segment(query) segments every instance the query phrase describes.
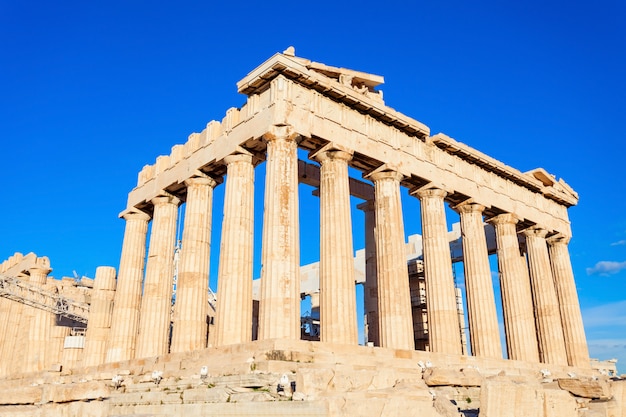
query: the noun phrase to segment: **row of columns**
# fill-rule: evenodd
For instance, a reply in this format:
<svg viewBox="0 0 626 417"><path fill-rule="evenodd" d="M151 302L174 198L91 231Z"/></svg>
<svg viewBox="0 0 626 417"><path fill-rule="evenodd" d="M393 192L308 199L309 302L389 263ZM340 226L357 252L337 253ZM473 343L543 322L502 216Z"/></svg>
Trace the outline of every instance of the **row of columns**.
<svg viewBox="0 0 626 417"><path fill-rule="evenodd" d="M546 239L546 232L536 227L525 231L528 263L520 254L514 215L506 213L488 220L495 226L508 358L588 367L588 356L565 238ZM165 354L168 350L176 218L179 200L165 192L152 200L154 209L143 293L141 288L149 215L136 210L125 214L126 224L111 331L106 359L112 361ZM298 164L296 136L266 134L267 156L258 339L300 339ZM375 200L358 206L365 211L367 272L365 299L370 338L380 346L401 349L415 349L406 257L400 187L402 175L386 166L368 175L375 187ZM320 163L320 308L321 340L325 342L358 344L348 168L353 152L330 144L310 156ZM254 168L252 154L242 153L224 158L227 171L219 270L215 344L222 345L251 341L254 192ZM171 352L206 348L207 294L213 188L218 184L214 179L200 173L186 181L187 197ZM411 192L421 201L422 229L430 350L454 354L462 353L445 214L445 190L426 188ZM468 201L455 207L461 218L468 311L472 352L476 356L503 357L483 223L483 206Z"/></svg>

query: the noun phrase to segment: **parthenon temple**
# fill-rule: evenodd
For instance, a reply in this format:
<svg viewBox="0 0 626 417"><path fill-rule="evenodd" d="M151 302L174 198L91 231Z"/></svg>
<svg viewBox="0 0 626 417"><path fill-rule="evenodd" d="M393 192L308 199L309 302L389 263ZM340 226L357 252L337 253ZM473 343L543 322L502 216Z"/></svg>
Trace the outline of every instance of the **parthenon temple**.
<svg viewBox="0 0 626 417"><path fill-rule="evenodd" d="M444 134L432 134L425 125L385 105L380 88L382 76L331 66L297 57L292 47L269 58L236 84L246 100L240 108L228 108L222 121L214 121L142 169L120 216L125 224L119 267L99 266L94 279L52 279L50 259L17 253L0 265L0 415L100 416L145 415L347 415L405 416L408 409L425 416L626 416L626 382L612 373L591 365L568 247L572 233L567 209L578 203L578 195L568 184L540 167L524 173ZM319 205L319 263L301 264L300 183L313 188ZM418 215L403 205L403 192L418 203L422 234L405 236L405 219ZM364 248L355 248L353 226L356 211L363 219ZM213 213L215 187L223 187L223 213ZM497 261L499 291L495 290L489 258ZM261 248L254 248L255 223L262 224ZM264 190L263 207L255 207L255 188ZM462 266L463 285L455 284L454 265ZM212 227L220 227L221 240L211 242ZM211 245L219 245L219 259L211 259ZM305 313L300 304L307 297L312 311ZM264 181L255 181L259 168L264 169ZM460 221L449 230L454 211ZM208 276L215 261L217 277Z"/></svg>

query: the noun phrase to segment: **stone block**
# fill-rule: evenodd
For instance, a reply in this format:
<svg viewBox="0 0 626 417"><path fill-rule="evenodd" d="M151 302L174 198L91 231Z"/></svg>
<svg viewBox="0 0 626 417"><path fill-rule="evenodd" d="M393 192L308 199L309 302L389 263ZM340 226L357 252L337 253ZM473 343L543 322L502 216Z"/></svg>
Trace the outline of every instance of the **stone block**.
<svg viewBox="0 0 626 417"><path fill-rule="evenodd" d="M68 403L67 405L63 404L64 408L62 416L99 417L109 417L109 407L108 403L99 401L90 401L88 402L82 401ZM49 413L45 413L45 417L52 417ZM60 406L55 404L54 406L58 407Z"/></svg>
<svg viewBox="0 0 626 417"><path fill-rule="evenodd" d="M337 369L334 374L334 375L326 389L337 392L345 392L362 391L370 389L375 373L376 372L363 370L359 371L352 371L344 369Z"/></svg>
<svg viewBox="0 0 626 417"><path fill-rule="evenodd" d="M610 413L609 406L609 402L593 402L593 401L587 404L587 409L583 415L585 417L614 417L614 415Z"/></svg>
<svg viewBox="0 0 626 417"><path fill-rule="evenodd" d="M480 417L536 417L543 416L544 408L544 398L543 393L538 385L533 385L519 384L506 379L497 377L499 378L489 378L485 380L481 388L480 403Z"/></svg>
<svg viewBox="0 0 626 417"><path fill-rule="evenodd" d="M132 392L111 396L109 401L114 405L125 405L141 403L142 401L142 393L138 392Z"/></svg>
<svg viewBox="0 0 626 417"><path fill-rule="evenodd" d="M251 392L247 392L237 393L231 394L229 402L258 402L277 401L269 392L259 391L253 391Z"/></svg>
<svg viewBox="0 0 626 417"><path fill-rule="evenodd" d="M566 391L547 389L549 390L544 390L544 417L568 417L576 415L578 407L575 398Z"/></svg>
<svg viewBox="0 0 626 417"><path fill-rule="evenodd" d="M622 379L618 380L614 380L611 385L611 392L613 397L608 406L612 413L610 417L626 417L626 379Z"/></svg>
<svg viewBox="0 0 626 417"><path fill-rule="evenodd" d="M32 404L40 402L42 398L43 388L41 387L18 387L20 388L6 389L0 390L0 404L4 405L7 404Z"/></svg>
<svg viewBox="0 0 626 417"><path fill-rule="evenodd" d="M423 374L423 379L428 386L441 386L445 385L452 386L481 386L483 379L476 369L471 368L457 369L433 368L427 368Z"/></svg>
<svg viewBox="0 0 626 417"><path fill-rule="evenodd" d="M437 396L434 401L433 405L435 409L441 416L446 417L458 417L463 416L459 412L457 406L452 403L449 399Z"/></svg>
<svg viewBox="0 0 626 417"><path fill-rule="evenodd" d="M88 400L92 400L106 398L110 397L110 389L105 383L98 381L90 382L62 385L49 385L47 386L43 396L43 402L47 402L62 403L71 401Z"/></svg>
<svg viewBox="0 0 626 417"><path fill-rule="evenodd" d="M328 416L341 417L365 416L386 417L392 417L414 415L418 415L421 417L443 417L434 409L432 399L426 391L426 396L419 395L415 397L409 392L403 390L402 393L394 393L392 389L372 391L364 393L358 392L323 398L328 405Z"/></svg>
<svg viewBox="0 0 626 417"><path fill-rule="evenodd" d="M197 388L185 390L182 397L183 403L215 403L228 402L229 394L224 387L215 387L213 388Z"/></svg>
<svg viewBox="0 0 626 417"><path fill-rule="evenodd" d="M296 375L296 381L297 391L300 391L310 396L316 396L328 387L334 376L334 372L330 369L301 368Z"/></svg>
<svg viewBox="0 0 626 417"><path fill-rule="evenodd" d="M601 379L593 380L595 379L569 378L558 378L558 384L561 389L565 390L578 397L603 400L609 400L611 397L610 387L608 381Z"/></svg>
<svg viewBox="0 0 626 417"><path fill-rule="evenodd" d="M180 392L154 391L148 392L142 394L141 398L141 402L148 404L177 404L182 403L182 396Z"/></svg>

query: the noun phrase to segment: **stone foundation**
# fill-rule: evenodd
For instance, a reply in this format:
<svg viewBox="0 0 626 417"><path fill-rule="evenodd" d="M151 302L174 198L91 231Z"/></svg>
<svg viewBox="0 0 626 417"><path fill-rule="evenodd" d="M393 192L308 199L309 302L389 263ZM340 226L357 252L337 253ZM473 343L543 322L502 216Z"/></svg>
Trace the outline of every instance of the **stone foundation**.
<svg viewBox="0 0 626 417"><path fill-rule="evenodd" d="M0 416L105 417L138 415L147 416L396 416L402 415L503 417L507 416L552 417L625 417L626 380L607 378L592 370L515 361L440 354L427 352L302 341L267 340L70 370L26 374L0 380Z"/></svg>

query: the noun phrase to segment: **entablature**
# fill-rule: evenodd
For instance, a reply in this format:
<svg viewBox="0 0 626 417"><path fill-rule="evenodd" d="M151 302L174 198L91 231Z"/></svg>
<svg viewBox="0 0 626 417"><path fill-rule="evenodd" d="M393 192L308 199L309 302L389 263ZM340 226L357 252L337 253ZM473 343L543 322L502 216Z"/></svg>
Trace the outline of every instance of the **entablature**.
<svg viewBox="0 0 626 417"><path fill-rule="evenodd" d="M578 195L562 180L558 180L541 168L523 173L441 133L428 137L428 128L422 129L422 137L387 120L379 115L361 111L348 101L340 100L319 87L323 82L331 88L371 104L383 112L390 111L399 116L393 120L409 120L416 129L423 125L386 107L381 100L377 101L340 82L342 76L367 82L366 88L374 88L383 78L372 75L318 64L297 57L276 54L240 82L239 89L249 95L243 107L229 109L221 122L211 121L202 132L191 134L184 145L175 145L170 155L158 157L155 164L145 166L139 174L137 185L129 194L127 211L135 208L151 213L150 199L160 192L166 191L185 201L184 181L198 172L219 180L226 172L223 160L229 155L242 152L254 155L256 165L264 160L265 146L264 135L274 129L286 129L298 137L298 146L313 152L331 142L355 151L349 164L366 175L384 164L393 164L403 176L402 186L412 189L423 187L437 187L448 191L447 201L453 205L472 198L486 207L485 216L491 216L506 212L514 213L522 219L525 228L540 222L556 232L570 234L567 208L577 203Z"/></svg>
<svg viewBox="0 0 626 417"><path fill-rule="evenodd" d="M237 83L238 91L249 96L260 93L270 88L270 82L279 75L283 76L316 91L334 100L342 103L362 113L367 114L410 135L424 140L430 134L430 129L425 125L385 105L382 99L382 92L375 91L374 87L384 82L384 77L362 72L329 66L304 59L277 53L258 67Z"/></svg>

